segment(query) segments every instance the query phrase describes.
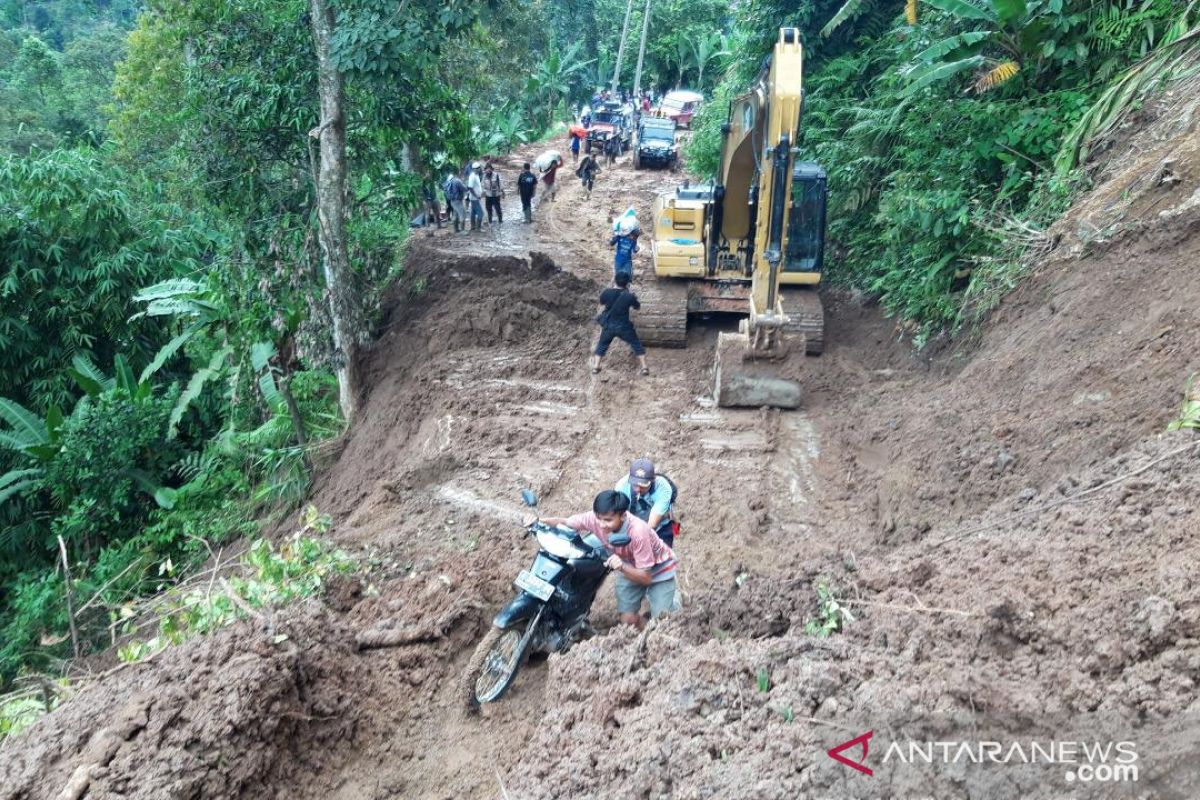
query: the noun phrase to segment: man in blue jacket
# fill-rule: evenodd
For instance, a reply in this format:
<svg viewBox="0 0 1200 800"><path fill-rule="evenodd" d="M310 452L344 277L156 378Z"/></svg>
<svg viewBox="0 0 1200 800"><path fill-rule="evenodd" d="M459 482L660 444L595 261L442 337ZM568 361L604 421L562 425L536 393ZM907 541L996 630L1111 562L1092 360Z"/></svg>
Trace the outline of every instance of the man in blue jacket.
<svg viewBox="0 0 1200 800"><path fill-rule="evenodd" d="M614 279L623 272L632 280L633 272L633 254L638 252L637 232L626 235L614 234L610 242L610 247L615 247L614 268Z"/></svg>

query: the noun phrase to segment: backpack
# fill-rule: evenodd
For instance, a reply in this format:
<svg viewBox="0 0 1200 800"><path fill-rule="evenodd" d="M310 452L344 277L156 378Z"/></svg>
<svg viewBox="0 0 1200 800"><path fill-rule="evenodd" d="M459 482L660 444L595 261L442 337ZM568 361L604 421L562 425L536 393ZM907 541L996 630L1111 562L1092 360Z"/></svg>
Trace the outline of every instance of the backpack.
<svg viewBox="0 0 1200 800"><path fill-rule="evenodd" d="M463 199L465 195L465 187L460 180L453 177L448 179L444 187L444 192L449 200L456 201Z"/></svg>
<svg viewBox="0 0 1200 800"><path fill-rule="evenodd" d="M672 506L674 505L678 496L678 488L675 482L668 476L661 473L657 473L657 477L662 477L666 479L671 488L671 498L670 502Z"/></svg>

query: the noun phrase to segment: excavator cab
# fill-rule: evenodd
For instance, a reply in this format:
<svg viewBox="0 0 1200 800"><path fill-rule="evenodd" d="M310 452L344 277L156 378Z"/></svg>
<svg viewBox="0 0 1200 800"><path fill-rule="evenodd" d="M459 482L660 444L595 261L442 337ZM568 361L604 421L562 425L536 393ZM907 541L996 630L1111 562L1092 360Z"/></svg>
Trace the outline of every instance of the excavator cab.
<svg viewBox="0 0 1200 800"><path fill-rule="evenodd" d="M792 194L792 208L788 231L785 262L783 268L785 282L790 277L797 283L819 283L823 265L826 226L827 176L825 171L819 164L812 162L801 162L796 164L793 171Z"/></svg>

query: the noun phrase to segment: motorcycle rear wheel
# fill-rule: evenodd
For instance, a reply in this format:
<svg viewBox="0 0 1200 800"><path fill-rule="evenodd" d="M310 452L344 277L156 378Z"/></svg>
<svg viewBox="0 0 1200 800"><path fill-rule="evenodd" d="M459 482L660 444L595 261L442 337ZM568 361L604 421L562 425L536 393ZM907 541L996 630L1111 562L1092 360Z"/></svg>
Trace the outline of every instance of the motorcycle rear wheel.
<svg viewBox="0 0 1200 800"><path fill-rule="evenodd" d="M531 619L524 624L506 628L492 627L480 642L473 654L463 675L462 686L468 711L476 711L481 705L499 700L506 692L514 680L527 653L529 642L529 628L535 621Z"/></svg>

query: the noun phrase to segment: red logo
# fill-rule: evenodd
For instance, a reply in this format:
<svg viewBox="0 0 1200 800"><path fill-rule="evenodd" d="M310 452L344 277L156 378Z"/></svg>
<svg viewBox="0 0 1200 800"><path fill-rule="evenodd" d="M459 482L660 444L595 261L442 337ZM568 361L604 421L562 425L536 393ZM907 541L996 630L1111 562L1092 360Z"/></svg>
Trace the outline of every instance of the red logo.
<svg viewBox="0 0 1200 800"><path fill-rule="evenodd" d="M873 735L873 730L861 735L834 747L827 752L830 757L839 762L872 777L874 772L865 765L869 748L868 744ZM860 745L862 749L861 757L855 761L841 754L846 750Z"/></svg>

